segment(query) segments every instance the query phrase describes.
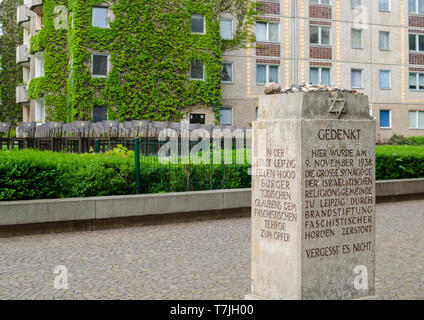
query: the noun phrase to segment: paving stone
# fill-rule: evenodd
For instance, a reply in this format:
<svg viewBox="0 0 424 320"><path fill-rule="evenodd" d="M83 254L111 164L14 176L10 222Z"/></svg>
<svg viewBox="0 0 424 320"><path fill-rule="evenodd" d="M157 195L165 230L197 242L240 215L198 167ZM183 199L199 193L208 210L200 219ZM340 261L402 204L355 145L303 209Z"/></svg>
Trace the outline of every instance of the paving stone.
<svg viewBox="0 0 424 320"><path fill-rule="evenodd" d="M0 239L0 299L212 299L243 299L250 289L250 218L234 219L140 227L100 231L28 236ZM383 299L424 299L424 201L409 201L396 203L378 204L377 210L376 283L377 293ZM56 290L53 285L55 276L54 267L64 265L68 270L68 290Z"/></svg>

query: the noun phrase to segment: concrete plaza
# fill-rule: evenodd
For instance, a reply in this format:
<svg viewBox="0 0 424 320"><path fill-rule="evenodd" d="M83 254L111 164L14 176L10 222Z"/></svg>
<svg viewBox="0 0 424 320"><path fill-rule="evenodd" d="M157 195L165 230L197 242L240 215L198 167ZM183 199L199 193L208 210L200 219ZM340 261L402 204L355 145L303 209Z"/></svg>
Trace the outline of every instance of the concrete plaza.
<svg viewBox="0 0 424 320"><path fill-rule="evenodd" d="M0 299L243 299L250 287L250 218L232 219L138 227L99 231L26 236L0 239ZM424 299L424 200L377 204L376 285L378 295L384 299ZM68 290L58 290L54 289L54 268L60 264L68 269Z"/></svg>

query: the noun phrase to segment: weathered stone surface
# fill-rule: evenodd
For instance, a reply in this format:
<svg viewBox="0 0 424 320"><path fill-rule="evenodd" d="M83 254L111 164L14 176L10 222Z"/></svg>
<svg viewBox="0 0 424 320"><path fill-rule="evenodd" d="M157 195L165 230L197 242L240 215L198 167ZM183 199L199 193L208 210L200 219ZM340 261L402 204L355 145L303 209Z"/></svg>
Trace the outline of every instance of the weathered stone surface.
<svg viewBox="0 0 424 320"><path fill-rule="evenodd" d="M252 295L268 299L349 299L375 295L375 122L370 119L368 109L368 97L342 92L309 92L286 95L261 96L259 103L259 119L253 126L252 226Z"/></svg>
<svg viewBox="0 0 424 320"><path fill-rule="evenodd" d="M272 82L267 84L266 85L264 89L264 93L268 95L270 94L279 93L281 92L281 86L276 83Z"/></svg>

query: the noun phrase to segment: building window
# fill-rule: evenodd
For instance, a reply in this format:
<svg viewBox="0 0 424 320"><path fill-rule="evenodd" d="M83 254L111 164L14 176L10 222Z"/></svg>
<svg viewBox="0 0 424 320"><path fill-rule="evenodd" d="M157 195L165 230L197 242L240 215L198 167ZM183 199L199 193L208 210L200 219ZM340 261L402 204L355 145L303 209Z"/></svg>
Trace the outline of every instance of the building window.
<svg viewBox="0 0 424 320"><path fill-rule="evenodd" d="M351 72L351 84L352 88L363 88L363 81L362 77L363 71L359 69L352 69Z"/></svg>
<svg viewBox="0 0 424 320"><path fill-rule="evenodd" d="M390 11L391 9L391 4L390 0L379 0L379 11Z"/></svg>
<svg viewBox="0 0 424 320"><path fill-rule="evenodd" d="M424 35L414 34L409 34L409 50L412 51L420 52L424 52Z"/></svg>
<svg viewBox="0 0 424 320"><path fill-rule="evenodd" d="M220 22L220 34L222 39L226 39L229 40L233 39L233 20L229 19L221 19Z"/></svg>
<svg viewBox="0 0 424 320"><path fill-rule="evenodd" d="M204 34L205 32L205 24L204 15L201 15L195 14L191 16L191 32L193 33L197 33Z"/></svg>
<svg viewBox="0 0 424 320"><path fill-rule="evenodd" d="M363 47L363 30L361 29L351 29L351 47L355 49L362 49Z"/></svg>
<svg viewBox="0 0 424 320"><path fill-rule="evenodd" d="M362 5L362 0L351 0L351 8L354 9Z"/></svg>
<svg viewBox="0 0 424 320"><path fill-rule="evenodd" d="M36 78L45 76L44 75L44 65L43 52L38 52L34 54L35 60L35 73L34 77Z"/></svg>
<svg viewBox="0 0 424 320"><path fill-rule="evenodd" d="M380 110L380 128L391 128L391 111L389 110Z"/></svg>
<svg viewBox="0 0 424 320"><path fill-rule="evenodd" d="M409 13L416 14L424 14L424 0L408 0L409 12Z"/></svg>
<svg viewBox="0 0 424 320"><path fill-rule="evenodd" d="M322 45L330 45L330 27L317 26L311 25L310 28L310 42L311 44Z"/></svg>
<svg viewBox="0 0 424 320"><path fill-rule="evenodd" d="M94 123L101 122L108 119L107 111L107 107L106 105L103 105L99 106L94 106L92 110L92 118Z"/></svg>
<svg viewBox="0 0 424 320"><path fill-rule="evenodd" d="M310 3L313 4L329 5L330 5L330 0L310 0Z"/></svg>
<svg viewBox="0 0 424 320"><path fill-rule="evenodd" d="M424 73L409 73L409 89L412 90L424 90Z"/></svg>
<svg viewBox="0 0 424 320"><path fill-rule="evenodd" d="M190 78L193 80L204 80L204 65L203 61L199 60L194 60L191 62L190 73Z"/></svg>
<svg viewBox="0 0 424 320"><path fill-rule="evenodd" d="M40 98L39 100L35 100L35 121L40 123L44 123L45 121L45 111L44 98Z"/></svg>
<svg viewBox="0 0 424 320"><path fill-rule="evenodd" d="M108 64L109 60L109 56L108 55L100 54L93 54L92 57L92 76L95 77L107 77L108 75L109 70Z"/></svg>
<svg viewBox="0 0 424 320"><path fill-rule="evenodd" d="M325 68L311 67L310 70L310 82L313 84L321 84L329 86L330 84L330 68Z"/></svg>
<svg viewBox="0 0 424 320"><path fill-rule="evenodd" d="M222 82L227 83L232 83L233 81L233 63L225 62L224 63L223 61L221 70L222 78Z"/></svg>
<svg viewBox="0 0 424 320"><path fill-rule="evenodd" d="M94 27L105 28L109 28L109 21L108 17L109 13L109 8L105 7L93 7L92 12L92 26Z"/></svg>
<svg viewBox="0 0 424 320"><path fill-rule="evenodd" d="M190 114L190 124L205 124L205 114Z"/></svg>
<svg viewBox="0 0 424 320"><path fill-rule="evenodd" d="M387 70L380 70L380 89L390 89L391 87L391 71Z"/></svg>
<svg viewBox="0 0 424 320"><path fill-rule="evenodd" d="M409 111L409 128L412 129L424 129L424 111Z"/></svg>
<svg viewBox="0 0 424 320"><path fill-rule="evenodd" d="M229 107L221 107L220 110L220 124L223 125L233 125L233 108Z"/></svg>
<svg viewBox="0 0 424 320"><path fill-rule="evenodd" d="M258 85L261 85L272 82L279 83L279 66L277 65L273 65L257 64L256 69L256 81Z"/></svg>
<svg viewBox="0 0 424 320"><path fill-rule="evenodd" d="M279 42L279 24L277 23L260 22L256 22L256 41L263 42Z"/></svg>
<svg viewBox="0 0 424 320"><path fill-rule="evenodd" d="M383 31L379 31L379 49L383 51L387 50L391 50L390 32Z"/></svg>

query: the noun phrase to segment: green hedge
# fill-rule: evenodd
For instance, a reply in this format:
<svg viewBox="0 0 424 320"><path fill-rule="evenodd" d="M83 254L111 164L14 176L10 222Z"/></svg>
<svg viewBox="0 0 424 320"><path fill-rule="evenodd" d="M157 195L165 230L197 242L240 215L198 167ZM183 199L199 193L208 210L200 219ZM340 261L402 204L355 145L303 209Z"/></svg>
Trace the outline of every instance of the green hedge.
<svg viewBox="0 0 424 320"><path fill-rule="evenodd" d="M376 161L376 179L379 180L403 179L416 178L424 178L424 146L377 146Z"/></svg>
<svg viewBox="0 0 424 320"><path fill-rule="evenodd" d="M400 145L419 146L424 146L424 136L415 136L405 137L401 135L394 135L389 139L388 144L391 145Z"/></svg>
<svg viewBox="0 0 424 320"><path fill-rule="evenodd" d="M133 157L123 158L117 155L67 154L29 150L0 152L0 201L15 200L80 197L114 195L136 194ZM151 193L193 191L221 189L249 188L251 178L248 174L249 165L164 165L159 163L155 157L141 157L142 193ZM410 146L377 146L376 165L376 180L402 179L409 178L424 178L424 147Z"/></svg>
<svg viewBox="0 0 424 320"><path fill-rule="evenodd" d="M136 194L133 157L123 158L115 155L71 154L65 154L27 150L7 152L0 152L0 201L15 200L59 198ZM250 187L250 177L247 172L249 165L166 165L160 164L155 157L141 157L141 169L142 189L143 193L177 192L186 191L240 188Z"/></svg>

